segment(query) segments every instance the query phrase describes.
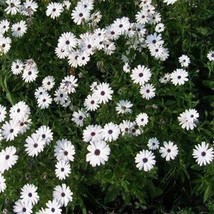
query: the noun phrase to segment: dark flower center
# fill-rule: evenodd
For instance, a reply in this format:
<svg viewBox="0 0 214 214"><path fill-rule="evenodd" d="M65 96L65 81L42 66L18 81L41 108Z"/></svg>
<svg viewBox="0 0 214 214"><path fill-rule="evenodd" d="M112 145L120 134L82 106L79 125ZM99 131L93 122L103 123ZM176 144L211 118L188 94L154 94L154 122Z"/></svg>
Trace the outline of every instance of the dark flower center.
<svg viewBox="0 0 214 214"><path fill-rule="evenodd" d="M93 132L92 131L91 136L95 136L95 132Z"/></svg>
<svg viewBox="0 0 214 214"><path fill-rule="evenodd" d="M112 130L108 130L108 134L112 134L114 132Z"/></svg>
<svg viewBox="0 0 214 214"><path fill-rule="evenodd" d="M149 162L148 161L148 159L146 158L144 158L142 159L143 163Z"/></svg>
<svg viewBox="0 0 214 214"><path fill-rule="evenodd" d="M36 142L34 145L34 148L37 148L38 146L38 144Z"/></svg>
<svg viewBox="0 0 214 214"><path fill-rule="evenodd" d="M6 155L5 158L7 160L11 157L8 155Z"/></svg>
<svg viewBox="0 0 214 214"><path fill-rule="evenodd" d="M62 197L65 197L65 193L63 191L61 194Z"/></svg>
<svg viewBox="0 0 214 214"><path fill-rule="evenodd" d="M32 197L32 193L29 193L28 196L31 197Z"/></svg>
<svg viewBox="0 0 214 214"><path fill-rule="evenodd" d="M167 149L167 152L170 153L171 151L171 149Z"/></svg>
<svg viewBox="0 0 214 214"><path fill-rule="evenodd" d="M64 172L65 169L63 168L61 168L61 172Z"/></svg>
<svg viewBox="0 0 214 214"><path fill-rule="evenodd" d="M100 150L98 149L97 148L94 152L94 153L96 156L100 155Z"/></svg>
<svg viewBox="0 0 214 214"><path fill-rule="evenodd" d="M203 151L201 154L203 157L206 155L206 152Z"/></svg>
<svg viewBox="0 0 214 214"><path fill-rule="evenodd" d="M102 90L100 94L103 96L105 95L105 92L103 91Z"/></svg>
<svg viewBox="0 0 214 214"><path fill-rule="evenodd" d="M139 73L139 77L143 77L143 73Z"/></svg>

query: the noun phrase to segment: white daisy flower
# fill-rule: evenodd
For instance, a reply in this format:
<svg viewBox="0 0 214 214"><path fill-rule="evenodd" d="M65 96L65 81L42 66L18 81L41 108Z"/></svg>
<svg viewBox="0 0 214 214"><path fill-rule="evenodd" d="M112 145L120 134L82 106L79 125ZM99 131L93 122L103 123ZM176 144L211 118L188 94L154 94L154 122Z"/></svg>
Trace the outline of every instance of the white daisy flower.
<svg viewBox="0 0 214 214"><path fill-rule="evenodd" d="M14 206L13 207L13 212L17 214L31 214L32 212L32 204L26 202L22 200L17 200L19 201L16 201Z"/></svg>
<svg viewBox="0 0 214 214"><path fill-rule="evenodd" d="M119 100L121 101L117 102L116 110L118 114L124 114L131 113L132 111L131 109L133 105L129 100Z"/></svg>
<svg viewBox="0 0 214 214"><path fill-rule="evenodd" d="M38 5L35 1L31 0L26 0L23 4L23 5L21 9L21 13L26 16L31 16L37 11Z"/></svg>
<svg viewBox="0 0 214 214"><path fill-rule="evenodd" d="M69 186L65 186L67 185L63 183L61 186L59 185L54 188L53 195L53 199L54 199L60 203L60 205L66 207L70 201L71 202L73 199L72 197L73 193L70 189Z"/></svg>
<svg viewBox="0 0 214 214"><path fill-rule="evenodd" d="M126 73L130 73L131 69L129 64L126 62L123 67L123 71Z"/></svg>
<svg viewBox="0 0 214 214"><path fill-rule="evenodd" d="M190 59L187 55L183 55L178 58L179 62L180 63L182 67L188 67L190 63Z"/></svg>
<svg viewBox="0 0 214 214"><path fill-rule="evenodd" d="M25 66L22 74L22 78L26 83L30 83L36 80L36 79L38 75L38 71L36 63L35 64L34 60L30 59L25 62Z"/></svg>
<svg viewBox="0 0 214 214"><path fill-rule="evenodd" d="M52 102L52 99L50 95L47 93L45 93L41 95L37 98L37 103L39 108L44 109L50 108L49 107Z"/></svg>
<svg viewBox="0 0 214 214"><path fill-rule="evenodd" d="M170 82L171 77L170 73L165 73L159 80L159 82L165 84L169 82Z"/></svg>
<svg viewBox="0 0 214 214"><path fill-rule="evenodd" d="M84 102L84 107L85 107L87 111L95 111L100 107L99 103L100 104L97 98L93 95L91 95L89 94L86 98Z"/></svg>
<svg viewBox="0 0 214 214"><path fill-rule="evenodd" d="M95 141L99 141L103 138L102 133L102 127L99 125L90 125L86 127L83 131L83 141L86 142Z"/></svg>
<svg viewBox="0 0 214 214"><path fill-rule="evenodd" d="M84 123L84 121L89 115L88 113L83 110L79 110L74 112L73 111L72 118L71 120L76 123L77 126L83 127Z"/></svg>
<svg viewBox="0 0 214 214"><path fill-rule="evenodd" d="M151 76L151 72L150 69L143 65L138 65L137 67L132 70L131 74L131 78L133 81L133 82L142 86L143 85L150 80Z"/></svg>
<svg viewBox="0 0 214 214"><path fill-rule="evenodd" d="M41 137L45 142L45 144L50 144L50 143L53 139L53 133L52 131L48 126L44 125L40 127L36 130L36 134L40 136L41 136Z"/></svg>
<svg viewBox="0 0 214 214"><path fill-rule="evenodd" d="M26 146L25 150L29 156L33 156L32 157L36 156L44 150L45 142L45 140L39 135L34 133L30 136L28 136L25 142L25 146L24 144L25 148Z"/></svg>
<svg viewBox="0 0 214 214"><path fill-rule="evenodd" d="M101 84L97 85L96 89L95 89L93 94L95 98L97 98L99 103L104 103L104 104L108 102L108 101L113 99L112 98L113 91L108 83L99 83Z"/></svg>
<svg viewBox="0 0 214 214"><path fill-rule="evenodd" d="M70 165L69 162L62 160L60 161L58 161L56 165L55 173L57 178L59 178L59 180L63 180L70 175L71 171Z"/></svg>
<svg viewBox="0 0 214 214"><path fill-rule="evenodd" d="M2 37L4 36L1 37L0 35L0 55L8 53L11 47L11 42L12 42L11 38L7 37Z"/></svg>
<svg viewBox="0 0 214 214"><path fill-rule="evenodd" d="M15 75L21 74L24 68L24 63L20 60L18 59L14 61L11 66L11 72Z"/></svg>
<svg viewBox="0 0 214 214"><path fill-rule="evenodd" d="M147 100L151 99L155 97L155 91L156 91L155 87L151 84L146 84L142 86L141 87L140 92L143 98L147 99Z"/></svg>
<svg viewBox="0 0 214 214"><path fill-rule="evenodd" d="M77 80L74 75L70 75L65 77L64 77L62 81L61 80L60 89L62 89L69 94L74 93L76 90L77 85L78 87Z"/></svg>
<svg viewBox="0 0 214 214"><path fill-rule="evenodd" d="M67 100L68 102L69 98L67 92L63 89L60 88L56 90L54 96L55 96L54 101L57 103L62 105L66 103Z"/></svg>
<svg viewBox="0 0 214 214"><path fill-rule="evenodd" d="M49 201L46 203L47 208L45 210L45 214L61 214L62 212L60 203L54 199L55 200Z"/></svg>
<svg viewBox="0 0 214 214"><path fill-rule="evenodd" d="M147 125L149 120L148 121L149 118L147 114L145 113L141 113L137 115L135 120L138 126L141 127L139 126L145 127L143 126Z"/></svg>
<svg viewBox="0 0 214 214"><path fill-rule="evenodd" d="M208 52L207 56L208 60L212 62L213 60L214 62L214 50L213 52L212 50Z"/></svg>
<svg viewBox="0 0 214 214"><path fill-rule="evenodd" d="M75 35L71 32L65 32L62 34L61 35L58 40L58 47L62 48L63 49L67 52L69 53L71 51L77 46L77 40Z"/></svg>
<svg viewBox="0 0 214 214"><path fill-rule="evenodd" d="M74 22L75 23L78 25L82 24L85 21L89 21L90 17L90 12L86 6L86 8L83 6L77 6L77 8L76 6L74 10L73 8L71 15L72 19Z"/></svg>
<svg viewBox="0 0 214 214"><path fill-rule="evenodd" d="M46 15L51 17L52 19L56 19L55 18L60 16L64 9L63 6L63 4L54 2L52 2L48 4L46 12Z"/></svg>
<svg viewBox="0 0 214 214"><path fill-rule="evenodd" d="M163 23L158 23L155 27L155 31L158 33L160 33L164 31L165 27Z"/></svg>
<svg viewBox="0 0 214 214"><path fill-rule="evenodd" d="M53 148L55 148L54 151L54 156L58 159L56 160L60 161L62 160L67 162L70 161L74 161L75 149L76 148L72 145L71 141L70 141L66 139L62 139L55 142L58 144Z"/></svg>
<svg viewBox="0 0 214 214"><path fill-rule="evenodd" d="M89 10L89 11L93 9L94 8L93 1L94 0L80 0L79 2L78 0L77 7L83 7Z"/></svg>
<svg viewBox="0 0 214 214"><path fill-rule="evenodd" d="M102 136L105 141L110 142L114 141L118 139L120 133L120 129L118 125L111 122L106 124L105 124L104 128L102 130Z"/></svg>
<svg viewBox="0 0 214 214"><path fill-rule="evenodd" d="M149 15L147 11L143 10L139 11L135 16L136 22L140 24L145 24L149 22Z"/></svg>
<svg viewBox="0 0 214 214"><path fill-rule="evenodd" d="M18 13L20 9L21 1L19 0L6 0L7 8L5 10L6 13L9 14L14 15Z"/></svg>
<svg viewBox="0 0 214 214"><path fill-rule="evenodd" d="M214 151L212 147L210 148L209 149L209 144L207 144L204 142L202 142L202 143L195 146L195 149L193 149L193 158L195 158L198 165L199 164L201 166L209 164L213 161L214 157Z"/></svg>
<svg viewBox="0 0 214 214"><path fill-rule="evenodd" d="M135 160L136 166L139 170L150 171L154 166L156 162L154 154L151 151L147 150L143 150L141 151L136 155Z"/></svg>
<svg viewBox="0 0 214 214"><path fill-rule="evenodd" d="M39 197L37 191L37 187L35 185L31 184L27 184L23 186L21 190L21 194L20 196L21 200L25 201L28 204L34 205L38 203L39 201Z"/></svg>
<svg viewBox="0 0 214 214"><path fill-rule="evenodd" d="M10 111L10 115L9 115L12 121L13 120L22 120L23 118L27 118L25 117L30 115L30 109L28 105L23 101L21 101L17 103L11 107L9 113Z"/></svg>
<svg viewBox="0 0 214 214"><path fill-rule="evenodd" d="M164 42L162 38L161 34L153 33L155 34L150 34L146 37L146 41L145 41L148 47L151 47L155 45L157 46L161 46L165 43Z"/></svg>
<svg viewBox="0 0 214 214"><path fill-rule="evenodd" d="M12 25L11 29L12 31L12 36L17 37L21 37L25 34L27 30L27 26L26 22L22 20L22 21L16 23Z"/></svg>
<svg viewBox="0 0 214 214"><path fill-rule="evenodd" d="M0 173L5 173L3 172L9 169L14 165L15 165L18 159L18 156L15 154L17 150L16 149L14 146L11 146L7 147L3 150L0 153Z"/></svg>
<svg viewBox="0 0 214 214"><path fill-rule="evenodd" d="M10 122L7 121L3 124L1 128L2 130L2 134L3 138L7 141L11 141L15 139L18 136L20 129L18 125L18 121L12 120L8 121Z"/></svg>
<svg viewBox="0 0 214 214"><path fill-rule="evenodd" d="M35 98L38 99L41 95L46 94L48 93L46 89L42 86L41 86L37 88L34 93Z"/></svg>
<svg viewBox="0 0 214 214"><path fill-rule="evenodd" d="M105 143L107 142L101 141L97 141L95 142L90 142L90 144L87 148L87 149L89 152L86 156L86 161L90 163L93 166L91 167L100 166L101 164L105 164L106 160L107 162L110 154L110 147Z"/></svg>
<svg viewBox="0 0 214 214"><path fill-rule="evenodd" d="M182 128L188 130L193 130L196 126L198 122L199 113L194 109L189 109L187 110L186 110L182 113L180 114L178 118L179 122L179 126L180 124Z"/></svg>
<svg viewBox="0 0 214 214"><path fill-rule="evenodd" d="M0 36L2 33L2 35L8 31L10 27L10 22L8 20L4 19L5 20L1 20L0 23Z"/></svg>
<svg viewBox="0 0 214 214"><path fill-rule="evenodd" d="M46 76L42 81L42 86L43 86L45 90L49 91L54 87L55 83L55 78L52 76Z"/></svg>
<svg viewBox="0 0 214 214"><path fill-rule="evenodd" d="M125 134L130 135L131 133L131 129L133 126L133 122L132 122L129 120L123 120L119 125L119 126L122 136L127 135Z"/></svg>
<svg viewBox="0 0 214 214"><path fill-rule="evenodd" d="M159 149L159 144L160 144L159 140L155 137L154 138L150 138L148 141L147 145L150 150L155 150Z"/></svg>
<svg viewBox="0 0 214 214"><path fill-rule="evenodd" d="M177 69L170 74L171 80L171 82L175 85L184 85L187 80L188 82L188 75L187 71L186 71L183 69Z"/></svg>
<svg viewBox="0 0 214 214"><path fill-rule="evenodd" d="M162 148L161 146L159 152L161 153L161 157L164 158L166 158L166 161L170 161L171 159L174 160L178 154L178 149L177 145L170 141L168 142L164 141L164 143L163 141L164 145Z"/></svg>

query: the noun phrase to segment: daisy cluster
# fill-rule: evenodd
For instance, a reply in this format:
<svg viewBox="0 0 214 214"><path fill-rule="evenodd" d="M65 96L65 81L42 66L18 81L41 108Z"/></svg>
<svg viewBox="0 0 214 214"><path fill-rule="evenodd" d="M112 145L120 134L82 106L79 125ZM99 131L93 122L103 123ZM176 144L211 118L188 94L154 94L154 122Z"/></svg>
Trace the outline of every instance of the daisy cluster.
<svg viewBox="0 0 214 214"><path fill-rule="evenodd" d="M54 189L52 196L53 194L53 200L48 201L46 204L46 208L42 208L35 214L46 214L53 213L58 214L62 213L62 211L61 207L66 206L71 200L72 202L72 197L73 193L67 185L63 183L62 185L57 185ZM40 198L37 191L38 188L35 185L31 184L26 184L21 188L20 197L15 203L13 207L13 212L16 213L29 214L33 213L33 207L37 204L38 204Z"/></svg>
<svg viewBox="0 0 214 214"><path fill-rule="evenodd" d="M30 83L35 81L38 76L38 72L39 73L37 65L33 59L28 59L23 62L23 61L18 59L14 61L11 66L11 72L15 75L21 75L23 81L27 83Z"/></svg>
<svg viewBox="0 0 214 214"><path fill-rule="evenodd" d="M152 56L161 61L165 61L169 56L168 51L164 46L164 41L161 34L164 30L164 25L161 21L161 15L155 11L155 7L152 5L152 1L141 1L140 6L140 11L135 15L136 22L130 22L128 17L117 18L113 23L104 28L100 28L93 24L93 31L81 34L80 34L78 39L72 32L66 32L61 35L58 40L58 44L55 50L57 56L61 59L68 59L68 62L71 67L85 66L90 60L90 57L98 51L104 51L104 53L108 55L112 55L116 50L116 41L121 37L125 37L127 41L126 43L127 49L127 54L132 49L137 50L141 52L143 48L148 48ZM77 24L87 24L89 25L88 21L92 19L90 14L93 7L93 0L83 0L78 2L77 6L75 8L72 12L72 17L73 21ZM150 34L147 30L147 25L155 25L155 33Z"/></svg>
<svg viewBox="0 0 214 214"><path fill-rule="evenodd" d="M141 99L144 103L155 100L158 87L153 82L154 72L152 67L141 62L135 63L135 54L131 54L133 50L140 53L148 52L155 60L162 62L167 60L169 56L169 51L165 46L164 35L165 26L162 22L161 14L157 11L151 0L140 0L137 8L137 12L134 16L134 22L130 21L129 17L116 18L110 25L100 28L99 23L102 18L101 12L95 9L95 0L79 0L73 9L71 1L64 1L47 3L46 12L47 18L57 20L62 14L71 11L70 18L77 27L86 26L87 32L79 34L69 31L64 32L58 37L53 49L59 61L67 63L71 68L80 69L89 63L93 55L101 53L108 56L117 52L120 38L124 39L125 52L119 56L123 64L121 71L125 73L132 85L136 86ZM82 148L86 143L87 151L85 158L86 162L93 167L104 165L109 159L113 146L121 139L137 137L144 134L149 124L153 119L147 111L148 108L136 110L134 100L120 97L112 84L105 81L95 81L91 83L90 88L79 106L73 107L73 97L81 80L71 74L63 76L60 80L55 76L49 75L42 78L41 83L37 84L39 70L36 62L32 58L24 60L17 59L12 62L10 72L14 75L20 76L26 84L34 82L36 86L34 94L38 108L42 111L56 104L66 108L65 111L71 111L72 117L69 126L75 124L79 129L82 142ZM32 124L30 107L23 100L14 105L7 111L6 107L0 104L0 142L11 142L28 131L28 135L24 139L24 150L29 158L36 158L47 148L54 148L55 177L65 183L55 186L52 194L53 198L46 203L46 207L40 209L36 214L62 213L62 207L66 207L73 199L73 194L66 182L71 174L71 168L77 148L74 141L62 136L55 141L54 129L41 123L35 130L30 129ZM0 22L0 55L8 53L10 49L12 40L9 36L10 30L13 37L21 37L26 33L34 14L38 8L38 3L32 0L6 0L6 14L13 16L17 15L26 19L13 24L5 19ZM180 151L179 144L170 139L160 142L157 137L153 137L143 144L141 151L134 153L133 163L139 170L150 171L155 167L159 156L168 162L175 160ZM160 87L167 87L168 82L172 84L174 88L181 88L190 80L188 71L191 61L189 56L183 54L178 59L179 66L170 73L163 74L159 79ZM31 183L26 184L21 188L20 197L13 206L13 213L33 213L34 206L38 204L40 199L38 187ZM17 163L19 156L19 147L8 145L4 149L0 144L0 192L4 192L6 188L6 180L3 174ZM177 124L186 131L193 131L199 123L199 112L193 108L187 108L177 116ZM214 148L204 141L193 148L192 156L200 166L210 164L214 158ZM114 107L120 122L102 121L102 125L96 121L96 111L109 104ZM214 58L212 50L206 56L212 62ZM174 4L177 0L163 0L167 5ZM158 109L157 105L153 105L153 109Z"/></svg>
<svg viewBox="0 0 214 214"><path fill-rule="evenodd" d="M6 0L6 7L4 11L9 15L14 16L21 15L22 18L23 16L23 20L13 23L6 19L0 21L0 55L5 54L10 50L12 41L11 36L19 38L23 36L27 31L28 25L30 25L30 21L32 18L35 12L37 11L38 5L35 1L31 0L27 0L22 3L20 0Z"/></svg>

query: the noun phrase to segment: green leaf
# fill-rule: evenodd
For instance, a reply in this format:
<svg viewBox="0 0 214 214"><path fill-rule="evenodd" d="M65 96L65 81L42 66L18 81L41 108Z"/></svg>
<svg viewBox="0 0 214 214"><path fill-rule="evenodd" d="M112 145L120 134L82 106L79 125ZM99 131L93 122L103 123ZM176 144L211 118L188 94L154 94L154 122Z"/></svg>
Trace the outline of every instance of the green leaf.
<svg viewBox="0 0 214 214"><path fill-rule="evenodd" d="M109 187L104 200L106 204L107 203L108 203L115 200L116 198L120 193L119 189L113 185L112 185Z"/></svg>
<svg viewBox="0 0 214 214"><path fill-rule="evenodd" d="M203 201L206 202L210 197L214 195L214 185L213 187L212 183L209 183L204 193Z"/></svg>

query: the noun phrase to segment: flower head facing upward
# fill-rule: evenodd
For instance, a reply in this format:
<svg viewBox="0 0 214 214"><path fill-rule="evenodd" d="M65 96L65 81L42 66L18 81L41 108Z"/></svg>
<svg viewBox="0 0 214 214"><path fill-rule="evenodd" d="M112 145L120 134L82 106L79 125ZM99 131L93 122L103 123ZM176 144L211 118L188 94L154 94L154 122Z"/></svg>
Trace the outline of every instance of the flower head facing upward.
<svg viewBox="0 0 214 214"><path fill-rule="evenodd" d="M63 183L61 186L59 185L54 188L53 194L53 198L60 203L61 206L65 206L66 207L68 203L72 201L72 196L73 194L70 189L69 186L65 186L67 185Z"/></svg>
<svg viewBox="0 0 214 214"><path fill-rule="evenodd" d="M212 147L210 148L209 149L209 144L208 144L204 142L202 142L202 143L195 146L195 149L193 149L193 158L195 158L198 165L199 164L200 166L209 164L213 161L214 157L214 151Z"/></svg>
<svg viewBox="0 0 214 214"><path fill-rule="evenodd" d="M170 161L172 159L173 161L178 154L178 149L177 145L170 141L168 142L167 143L165 140L164 145L162 148L161 146L159 152L161 153L161 157L166 159L166 161Z"/></svg>
<svg viewBox="0 0 214 214"><path fill-rule="evenodd" d="M136 155L135 160L136 166L139 170L150 171L154 166L156 162L154 154L151 151L147 150L143 150L141 151Z"/></svg>
<svg viewBox="0 0 214 214"><path fill-rule="evenodd" d="M171 82L175 85L184 85L187 80L188 82L188 73L183 69L176 69L176 70L172 72L170 78L171 76Z"/></svg>
<svg viewBox="0 0 214 214"><path fill-rule="evenodd" d="M38 203L39 201L39 197L37 191L37 187L35 185L31 184L26 184L26 186L25 184L21 190L21 194L20 198L28 204L34 205Z"/></svg>
<svg viewBox="0 0 214 214"><path fill-rule="evenodd" d="M108 160L110 153L110 147L105 143L107 142L101 141L97 141L95 142L91 142L89 146L87 147L88 153L86 156L86 161L90 163L93 166L91 167L100 166L102 164L106 164L104 163Z"/></svg>
<svg viewBox="0 0 214 214"><path fill-rule="evenodd" d="M186 110L182 113L180 114L178 118L179 122L179 126L180 124L182 128L188 130L193 130L196 126L198 122L199 113L194 109L189 109L187 110Z"/></svg>

